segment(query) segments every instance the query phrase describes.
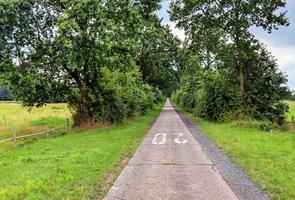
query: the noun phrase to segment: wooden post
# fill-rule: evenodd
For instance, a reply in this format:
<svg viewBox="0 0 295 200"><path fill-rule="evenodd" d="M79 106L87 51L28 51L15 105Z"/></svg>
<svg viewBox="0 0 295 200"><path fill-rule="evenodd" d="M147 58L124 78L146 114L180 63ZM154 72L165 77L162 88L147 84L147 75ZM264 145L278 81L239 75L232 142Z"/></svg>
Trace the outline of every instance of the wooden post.
<svg viewBox="0 0 295 200"><path fill-rule="evenodd" d="M293 126L295 124L295 120L294 116L292 116L292 120Z"/></svg>
<svg viewBox="0 0 295 200"><path fill-rule="evenodd" d="M49 135L49 131L47 126L46 128L46 132L45 130L46 136L47 139Z"/></svg>
<svg viewBox="0 0 295 200"><path fill-rule="evenodd" d="M13 147L16 148L16 129L17 128L13 127Z"/></svg>
<svg viewBox="0 0 295 200"><path fill-rule="evenodd" d="M67 132L71 131L70 130L70 122L68 117L67 119Z"/></svg>

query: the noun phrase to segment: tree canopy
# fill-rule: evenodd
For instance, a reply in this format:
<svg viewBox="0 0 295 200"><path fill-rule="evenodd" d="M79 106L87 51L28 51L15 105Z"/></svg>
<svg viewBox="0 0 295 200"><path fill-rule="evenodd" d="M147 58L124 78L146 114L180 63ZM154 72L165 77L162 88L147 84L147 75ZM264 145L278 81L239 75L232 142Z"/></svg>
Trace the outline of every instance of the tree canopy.
<svg viewBox="0 0 295 200"><path fill-rule="evenodd" d="M67 103L71 109L76 126L99 120L113 122L120 121L139 112L144 113L156 103L163 101L164 95L170 97L173 92L173 99L188 110L208 119L220 120L229 116L246 115L281 123L287 108L282 100L288 93L286 76L279 71L276 61L261 42L255 39L249 30L253 26L261 27L269 32L279 27L288 25L288 20L281 10L286 4L284 0L213 0L176 0L171 2L170 13L171 19L186 32L186 40L182 41L173 35L169 27L163 24L156 12L161 6L161 0L150 1L146 0L115 0L111 1L99 0L2 0L0 4L0 76L6 80L16 100L21 100L26 107L41 106L54 100L60 99Z"/></svg>
<svg viewBox="0 0 295 200"><path fill-rule="evenodd" d="M71 0L61 1L57 0L26 0L22 1L1 1L0 5L1 17L0 21L1 27L1 55L5 59L1 59L1 70L9 73L9 78L13 92L18 100L22 100L25 106L43 106L51 97L64 96L74 114L74 120L76 125L95 119L104 119L112 121L120 120L151 104L161 95L157 88L165 89L160 82L156 82L155 76L159 75L163 80L169 80L173 76L161 71L173 73L170 66L171 58L164 54L168 54L169 43L175 40L169 30L161 25L159 19L152 13L160 7L159 2L125 0L106 1L88 0L90 1ZM155 38L164 38L170 36L166 43L162 44L157 40L148 45L156 48L151 50L142 43L149 33ZM152 63L144 69L138 66L142 52L150 52L145 61ZM165 49L161 56L153 56L153 51L159 51ZM147 72L147 67L155 67ZM141 76L150 78L141 80ZM112 113L112 110L123 113ZM155 87L151 87L145 84L150 84ZM155 20L150 20L152 15ZM117 114L117 117L110 117Z"/></svg>
<svg viewBox="0 0 295 200"><path fill-rule="evenodd" d="M186 33L186 43L185 47L187 54L192 56L185 57L181 68L188 69L187 63L192 63L189 68L195 68L193 74L191 69L183 75L181 89L174 96L175 101L180 103L189 110L209 119L218 120L224 119L228 115L238 115L245 114L255 118L266 119L276 122L282 123L287 107L283 100L288 93L287 80L285 75L279 71L276 61L261 43L250 33L249 29L254 26L262 28L270 33L273 29L277 29L281 26L288 26L288 20L285 15L286 13L281 10L287 3L282 0L272 0L268 1L260 0L251 1L239 0L201 0L197 1L189 0L176 0L172 2L170 10L171 19L175 21L178 27L183 28ZM197 60L196 62L188 61L191 59Z"/></svg>

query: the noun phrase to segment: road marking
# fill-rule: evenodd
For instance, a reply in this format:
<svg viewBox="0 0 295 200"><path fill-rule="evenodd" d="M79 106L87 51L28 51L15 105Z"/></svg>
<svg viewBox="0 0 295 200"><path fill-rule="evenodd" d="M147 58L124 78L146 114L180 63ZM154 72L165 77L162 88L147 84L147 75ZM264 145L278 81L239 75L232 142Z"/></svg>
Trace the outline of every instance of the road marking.
<svg viewBox="0 0 295 200"><path fill-rule="evenodd" d="M181 138L185 135L182 133L177 133L178 136L175 138L175 143L180 144L185 144L189 141L185 139L181 141L180 138Z"/></svg>
<svg viewBox="0 0 295 200"><path fill-rule="evenodd" d="M161 145L166 143L167 135L166 133L159 133L155 134L155 135L152 141L152 144L157 144ZM162 140L158 142L157 143L157 138L160 136L162 136Z"/></svg>

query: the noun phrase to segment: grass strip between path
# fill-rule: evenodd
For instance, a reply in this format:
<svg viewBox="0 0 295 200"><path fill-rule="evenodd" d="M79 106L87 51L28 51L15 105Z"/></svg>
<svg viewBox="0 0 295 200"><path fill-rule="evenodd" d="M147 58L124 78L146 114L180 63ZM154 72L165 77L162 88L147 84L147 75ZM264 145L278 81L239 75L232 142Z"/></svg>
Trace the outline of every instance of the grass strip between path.
<svg viewBox="0 0 295 200"><path fill-rule="evenodd" d="M145 115L136 117L121 124L106 127L77 133L37 140L27 144L15 150L0 151L0 199L89 199L93 198L100 199L104 196L111 185L129 159L138 147L142 139L150 128L150 124L156 119L162 109L162 105L159 105Z"/></svg>
<svg viewBox="0 0 295 200"><path fill-rule="evenodd" d="M235 162L266 192L274 199L295 199L295 169L294 165L295 161L295 132L284 132L276 131L272 133L260 131L253 128L238 127L235 122L223 123L214 123L195 117L191 114L188 114L200 127L207 136L211 139Z"/></svg>

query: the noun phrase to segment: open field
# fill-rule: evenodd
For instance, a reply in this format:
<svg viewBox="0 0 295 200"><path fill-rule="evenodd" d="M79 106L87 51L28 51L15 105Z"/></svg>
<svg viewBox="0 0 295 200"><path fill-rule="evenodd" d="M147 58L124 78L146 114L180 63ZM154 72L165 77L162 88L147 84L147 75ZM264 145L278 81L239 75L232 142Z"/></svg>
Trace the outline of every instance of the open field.
<svg viewBox="0 0 295 200"><path fill-rule="evenodd" d="M47 127L51 128L59 125L66 124L67 118L72 118L68 108L66 104L49 104L46 106L39 108L33 108L29 113L28 109L23 107L20 103L14 102L0 102L0 140L3 139L8 138L12 136L12 126L16 127L17 131L17 135L22 135L27 134L38 131L43 130Z"/></svg>
<svg viewBox="0 0 295 200"><path fill-rule="evenodd" d="M295 199L295 169L294 165L295 159L295 132L281 132L277 131L272 133L259 131L253 128L241 127L237 126L238 123L234 122L226 123L215 123L196 118L190 115L199 125L203 131L210 138L227 154L264 190L274 199Z"/></svg>
<svg viewBox="0 0 295 200"><path fill-rule="evenodd" d="M292 118L293 115L295 118L295 101L287 101L287 102L289 106L289 113L288 111L286 120L289 122L291 122Z"/></svg>
<svg viewBox="0 0 295 200"><path fill-rule="evenodd" d="M161 110L161 106L157 106L154 110L150 111L144 116L139 116L120 124L78 133L68 134L56 137L54 136L44 139L37 140L32 143L28 143L14 150L10 150L3 152L0 151L0 199L89 199L91 196L102 197L108 189L107 187L100 187L105 176L110 170L114 173L109 176L113 179L108 181L112 181L116 176L122 167L119 163L134 152L137 148L142 138L149 128L150 123L155 120Z"/></svg>

